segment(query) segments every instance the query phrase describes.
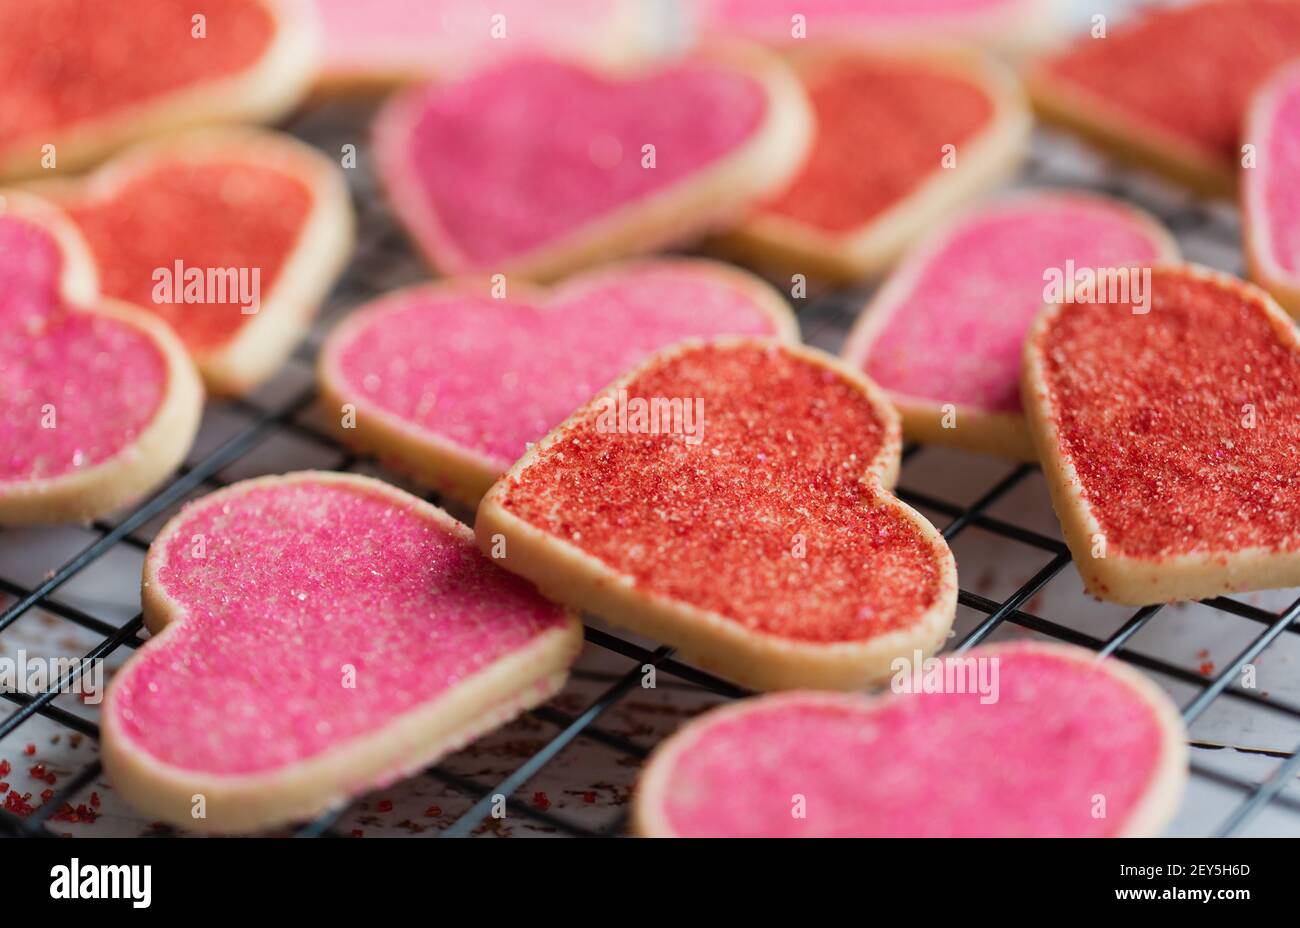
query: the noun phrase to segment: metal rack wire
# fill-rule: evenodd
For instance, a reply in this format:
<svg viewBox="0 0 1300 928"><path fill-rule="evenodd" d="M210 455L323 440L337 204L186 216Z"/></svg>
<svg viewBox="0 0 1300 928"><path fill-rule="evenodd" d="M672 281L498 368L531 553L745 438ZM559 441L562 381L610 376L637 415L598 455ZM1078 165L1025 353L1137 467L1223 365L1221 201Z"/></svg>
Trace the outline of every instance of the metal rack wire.
<svg viewBox="0 0 1300 928"><path fill-rule="evenodd" d="M1163 610L1159 605L1135 610L1109 637L1097 637L1035 612L1029 602L1069 566L1070 555L1062 542L989 511L1036 471L1031 465L1012 465L973 502L963 505L909 484L910 465L920 448L905 448L899 496L947 521L941 531L951 541L974 528L1025 547L1040 557L1041 566L1006 598L990 598L963 585L958 602L979 615L976 624L952 646L959 651L973 647L1004 626L1013 626L1113 656L1197 690L1181 711L1189 725L1218 700L1243 701L1251 707L1300 720L1300 705L1233 685L1243 668L1285 634L1300 634L1300 599L1276 613L1227 596L1204 601L1205 607L1255 623L1259 632L1212 676L1130 648L1130 641ZM338 455L340 471L366 464L303 418L316 399L309 386L273 406L240 399L223 404L251 421L225 442L181 470L162 490L118 519L94 524L97 538L36 584L17 583L0 563L0 602L13 598L0 614L0 634L42 610L100 636L85 658L98 659L141 646L142 615L118 625L64 602L52 595L121 545L144 551L149 543L137 534L149 522L172 511L192 493L224 486L221 471L245 458L274 435L287 432ZM627 670L579 712L569 714L549 704L529 713L552 732L543 746L490 788L436 765L425 774L476 800L439 835L466 837L480 830L497 797L512 798L576 739L594 740L636 763L645 758L649 747L601 727L600 719L638 686L646 665L725 699L747 695L740 688L674 659L672 648L649 649L610 632L588 626L586 643L627 660ZM1112 165L1098 175L1078 171L1060 140L1040 136L1022 177L1023 184L1081 187L1122 197L1152 210L1180 235L1192 231L1239 259L1236 229L1211 205L1161 194L1153 201L1149 190ZM358 256L330 306L340 311L397 283L414 259L383 209L365 165L352 175L362 232ZM1236 835L1269 802L1300 810L1300 801L1283 792L1300 771L1300 752L1282 753L1270 776L1258 783L1194 764L1193 773L1239 793L1239 802L1214 833ZM3 693L16 708L0 722L0 746L39 716L82 736L98 738L97 725L54 704L56 696L75 681L79 667L38 695ZM798 309L805 341L834 349L861 305L861 294L830 293L809 299ZM0 810L0 831L19 836L49 836L51 818L102 775L95 760L62 781L54 796L23 818ZM291 129L330 152L341 142L363 138L366 111L332 110L307 116ZM596 828L518 801L509 809L558 833L577 836L620 835L626 830L626 814L620 811ZM298 828L297 836L338 836L342 807ZM320 331L297 352L297 361L311 362ZM337 313L327 310L322 330Z"/></svg>

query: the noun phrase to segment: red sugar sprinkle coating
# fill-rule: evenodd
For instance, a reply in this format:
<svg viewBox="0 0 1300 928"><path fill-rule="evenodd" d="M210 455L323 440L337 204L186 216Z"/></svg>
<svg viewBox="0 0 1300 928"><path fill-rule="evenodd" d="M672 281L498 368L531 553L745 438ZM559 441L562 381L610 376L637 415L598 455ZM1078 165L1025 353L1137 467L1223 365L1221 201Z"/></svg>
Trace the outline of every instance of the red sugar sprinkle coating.
<svg viewBox="0 0 1300 928"><path fill-rule="evenodd" d="M12 768L10 764L7 760L0 760L0 776L6 776L10 773Z"/></svg>
<svg viewBox="0 0 1300 928"><path fill-rule="evenodd" d="M274 23L266 7L257 0L205 0L200 6L191 0L139 0L107 3L102 0L40 0L38 12L29 0L0 0L0 149L14 139L100 117L207 79L225 77L248 67L263 53L273 37ZM191 37L195 12L206 15L207 37L200 39Z"/></svg>
<svg viewBox="0 0 1300 928"><path fill-rule="evenodd" d="M243 313L237 297L222 303L155 303L153 272L159 267L171 270L179 259L185 268L258 268L261 299L266 300L312 208L312 195L308 185L280 170L246 164L215 161L186 163L160 161L147 171L127 182L110 197L67 206L84 235L99 266L104 294L142 306L166 320L191 351L218 348L256 315Z"/></svg>
<svg viewBox="0 0 1300 928"><path fill-rule="evenodd" d="M907 625L932 604L942 588L932 544L883 495L875 479L862 479L887 438L885 425L861 390L837 373L776 347L750 344L695 346L638 374L626 387L628 397L701 398L704 411L703 440L692 447L681 435L598 432L594 405L512 483L499 502L515 515L595 557L649 591L710 610L760 632L812 642L863 640ZM794 556L797 534L804 536L804 558Z"/></svg>
<svg viewBox="0 0 1300 928"><path fill-rule="evenodd" d="M384 813L389 812L393 809L393 802L390 800L382 800L377 803L376 808L378 812Z"/></svg>
<svg viewBox="0 0 1300 928"><path fill-rule="evenodd" d="M803 170L789 188L764 209L830 232L844 232L863 225L911 193L928 176L941 169L942 146L950 144L959 146L986 125L993 115L993 103L981 87L961 78L917 63L887 62L853 58L833 63L807 83L817 122L816 140Z"/></svg>
<svg viewBox="0 0 1300 928"><path fill-rule="evenodd" d="M7 782L0 782L0 793L4 793L8 791L10 787Z"/></svg>
<svg viewBox="0 0 1300 928"><path fill-rule="evenodd" d="M24 752L27 756L31 756L35 755L36 751L36 746L33 744L29 744L25 746Z"/></svg>
<svg viewBox="0 0 1300 928"><path fill-rule="evenodd" d="M1300 54L1300 5L1286 0L1218 0L1180 9L1155 10L1131 22L1116 25L1103 40L1084 38L1049 64L1049 72L1144 123L1150 123L1235 165L1242 118L1252 92L1278 65Z"/></svg>
<svg viewBox="0 0 1300 928"><path fill-rule="evenodd" d="M538 791L533 794L532 801L533 805L540 810L544 811L550 808L551 803L546 793L542 791Z"/></svg>
<svg viewBox="0 0 1300 928"><path fill-rule="evenodd" d="M1154 271L1150 313L1133 314L1131 304L1068 304L1039 336L1051 404L1064 455L1075 463L1086 497L1111 549L1131 556L1152 557L1258 546L1274 551L1300 548L1300 354L1259 302L1239 290L1174 269Z"/></svg>

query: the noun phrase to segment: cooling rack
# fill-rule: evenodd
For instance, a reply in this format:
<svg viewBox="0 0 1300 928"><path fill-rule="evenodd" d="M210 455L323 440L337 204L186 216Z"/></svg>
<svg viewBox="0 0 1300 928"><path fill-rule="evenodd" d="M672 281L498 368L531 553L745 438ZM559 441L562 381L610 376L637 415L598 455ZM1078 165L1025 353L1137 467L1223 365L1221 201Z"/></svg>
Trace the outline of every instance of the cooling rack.
<svg viewBox="0 0 1300 928"><path fill-rule="evenodd" d="M1192 781L1173 833L1206 835L1299 834L1300 684L1292 670L1300 651L1300 590L1125 611L1086 599L1057 530L1037 468L913 444L905 448L899 495L939 525L956 552L961 586L958 621L949 648L960 651L997 638L1028 636L1064 641L1130 662L1167 687L1179 702L1193 738ZM320 424L311 367L323 336L342 315L368 298L426 275L378 196L366 152L369 105L350 102L322 105L303 114L287 129L331 154L355 144L361 158L349 175L359 219L358 251L315 328L281 375L250 398L209 403L194 452L166 486L139 506L86 527L0 530L0 647L104 660L110 671L146 639L138 602L139 564L154 532L184 501L246 477L307 466L377 474L403 486L403 480L338 445ZM383 834L612 836L626 833L626 801L637 770L655 743L684 719L714 703L744 696L745 691L674 658L674 652L592 622L586 627L586 648L564 693L509 726L413 778L307 822L290 832L305 837ZM8 791L0 795L0 831L13 835L173 834L171 828L139 819L115 799L97 761L95 710L63 691L76 680L76 669L39 694L3 693L13 710L0 720L0 760L9 762ZM1017 185L1067 187L1110 194L1151 210L1176 233L1188 258L1240 274L1239 227L1231 204L1205 202L1118 167L1064 138L1039 129ZM870 291L816 293L795 302L805 342L835 351ZM1244 683L1247 665L1260 681L1254 689ZM473 514L447 506L467 521Z"/></svg>

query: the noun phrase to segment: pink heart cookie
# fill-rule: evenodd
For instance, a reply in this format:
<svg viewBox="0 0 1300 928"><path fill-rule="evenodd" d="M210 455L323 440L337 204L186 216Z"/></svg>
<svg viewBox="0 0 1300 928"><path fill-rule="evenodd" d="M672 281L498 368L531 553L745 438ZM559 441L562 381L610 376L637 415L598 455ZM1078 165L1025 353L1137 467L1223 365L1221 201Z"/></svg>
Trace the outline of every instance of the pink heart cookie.
<svg viewBox="0 0 1300 928"><path fill-rule="evenodd" d="M636 789L633 823L639 834L660 837L1109 837L1158 835L1173 816L1185 786L1188 761L1185 730L1179 714L1163 690L1129 666L1073 646L1027 642L978 648L923 664L901 666L891 694L880 696L802 692L748 699L705 713L656 748Z"/></svg>
<svg viewBox="0 0 1300 928"><path fill-rule="evenodd" d="M701 260L678 259L636 262L574 278L548 292L512 286L509 299L492 299L490 284L461 282L414 287L386 296L355 313L333 332L322 351L319 369L323 408L341 439L472 505L529 447L597 391L652 352L688 338L721 335L770 335L797 342L797 326L786 302L761 280L728 266Z"/></svg>
<svg viewBox="0 0 1300 928"><path fill-rule="evenodd" d="M475 518L479 545L507 569L533 580L548 595L679 649L685 657L750 688L855 689L886 676L895 657L940 646L952 624L956 600L956 573L951 551L935 527L889 492L898 472L901 443L896 415L874 385L819 351L760 338L687 342L660 352L601 392L524 456L486 495Z"/></svg>
<svg viewBox="0 0 1300 928"><path fill-rule="evenodd" d="M635 0L521 0L366 0L313 0L322 26L322 80L328 85L371 85L442 76L484 61L527 52L547 51L560 55L613 64L640 53L649 36L652 6Z"/></svg>
<svg viewBox="0 0 1300 928"><path fill-rule="evenodd" d="M317 36L313 14L300 0L205 0L200 6L186 0L43 0L35 6L27 0L0 0L0 177L33 175L54 167L64 170L84 168L111 150L143 136L194 125L224 121L274 119L288 110L306 93L315 67Z"/></svg>
<svg viewBox="0 0 1300 928"><path fill-rule="evenodd" d="M516 59L447 84L415 89L399 96L380 113L374 133L379 170L394 209L432 265L445 273L503 273L545 280L599 261L645 251L701 233L787 181L803 156L809 136L809 113L801 90L785 64L758 52L688 59L632 74L596 72L575 64L538 58Z"/></svg>
<svg viewBox="0 0 1300 928"><path fill-rule="evenodd" d="M863 312L843 348L844 357L885 389L901 414L908 438L1029 460L1038 459L1021 411L1019 387L1025 334L1047 299L1050 280L1097 269L1175 259L1178 250L1171 236L1149 215L1114 200L1077 193L1039 192L1006 197L970 210L934 232L905 259Z"/></svg>
<svg viewBox="0 0 1300 928"><path fill-rule="evenodd" d="M74 227L50 205L25 193L0 193L0 372L0 524L77 521L106 514L151 490L181 462L197 430L203 397L198 378L180 343L160 322L132 306L99 298L93 263Z"/></svg>
<svg viewBox="0 0 1300 928"><path fill-rule="evenodd" d="M1254 148L1254 164L1241 172L1242 214L1246 253L1252 279L1266 288L1292 316L1300 317L1300 66L1292 65L1281 70L1254 96L1247 118L1243 140Z"/></svg>
<svg viewBox="0 0 1300 928"><path fill-rule="evenodd" d="M279 133L234 129L197 131L139 145L80 181L53 181L37 188L67 211L89 244L108 296L135 303L163 318L181 338L213 393L243 394L274 373L288 356L347 260L353 234L349 194L339 168L315 150Z"/></svg>
<svg viewBox="0 0 1300 928"><path fill-rule="evenodd" d="M796 44L800 41L863 41L885 46L949 39L986 43L1016 53L1048 43L1058 32L1061 16L1056 0L692 0L698 20L706 32L737 36L772 44Z"/></svg>
<svg viewBox="0 0 1300 928"><path fill-rule="evenodd" d="M104 767L116 790L143 813L190 830L235 832L259 829L306 817L361 792L408 775L557 692L581 644L581 624L524 583L499 570L475 550L470 531L441 510L378 481L352 475L309 472L244 481L185 507L153 541L144 569L143 610L153 637L116 675L107 693L102 719Z"/></svg>

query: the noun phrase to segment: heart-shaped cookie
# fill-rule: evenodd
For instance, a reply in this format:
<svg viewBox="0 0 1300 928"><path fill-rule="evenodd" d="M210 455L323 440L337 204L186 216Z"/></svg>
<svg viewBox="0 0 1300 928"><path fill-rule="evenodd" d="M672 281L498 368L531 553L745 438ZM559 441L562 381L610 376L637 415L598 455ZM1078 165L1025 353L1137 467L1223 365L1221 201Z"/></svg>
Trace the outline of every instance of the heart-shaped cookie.
<svg viewBox="0 0 1300 928"><path fill-rule="evenodd" d="M1300 5L1290 0L1205 0L1196 3L1148 10L1130 20L1104 25L1105 36L1083 35L1073 45L1039 63L1028 81L1034 103L1043 116L1075 129L1121 155L1207 193L1228 193L1234 189L1243 155L1239 136L1251 94L1278 66L1300 54Z"/></svg>
<svg viewBox="0 0 1300 928"><path fill-rule="evenodd" d="M144 566L143 609L153 637L114 677L102 711L103 765L116 790L140 811L184 828L202 831L247 831L290 822L416 770L554 694L582 644L578 620L478 554L468 529L428 503L375 480L351 475L310 472L245 481L188 505L155 538Z"/></svg>
<svg viewBox="0 0 1300 928"><path fill-rule="evenodd" d="M1058 32L1060 7L1054 0L692 0L698 22L706 33L743 37L770 45L796 44L802 41L865 42L880 45L933 42L936 38L980 42L1012 52L1021 52L1049 41Z"/></svg>
<svg viewBox="0 0 1300 928"><path fill-rule="evenodd" d="M318 39L314 16L303 0L205 0L201 6L186 0L43 0L36 6L24 0L0 0L0 177L27 176L50 169L75 170L90 164L111 150L146 135L212 122L274 119L292 107L308 89L315 68Z"/></svg>
<svg viewBox="0 0 1300 928"><path fill-rule="evenodd" d="M1255 163L1241 174L1242 216L1246 255L1252 278L1268 290L1293 317L1300 317L1300 66L1292 65L1281 70L1261 88L1252 101L1243 137L1244 143L1252 146L1256 155Z"/></svg>
<svg viewBox="0 0 1300 928"><path fill-rule="evenodd" d="M194 438L201 412L202 390L195 370L175 336L153 317L127 304L99 299L93 262L73 225L51 205L24 193L5 191L0 196L0 366L0 524L78 521L106 514L151 490L180 463Z"/></svg>
<svg viewBox="0 0 1300 928"><path fill-rule="evenodd" d="M549 0L544 5L533 0L368 0L364 4L351 0L314 0L322 31L321 80L330 86L371 86L445 75L475 64L525 52L545 52L614 64L639 54L650 38L652 6L633 0Z"/></svg>
<svg viewBox="0 0 1300 928"><path fill-rule="evenodd" d="M822 352L768 340L735 338L692 342L664 350L602 392L526 454L488 493L477 511L476 532L481 547L503 566L532 580L548 595L680 649L684 656L743 685L765 690L798 686L853 690L887 675L895 657L938 648L952 625L957 579L952 553L929 522L890 494L901 456L898 418L876 386Z"/></svg>
<svg viewBox="0 0 1300 928"><path fill-rule="evenodd" d="M629 73L597 72L576 64L540 58L518 58L445 84L413 89L387 105L376 121L375 140L379 170L394 209L433 266L447 274L479 272L547 279L602 260L645 251L698 234L787 182L805 152L810 118L801 89L785 65L766 54L732 51Z"/></svg>
<svg viewBox="0 0 1300 928"><path fill-rule="evenodd" d="M1065 537L1088 591L1105 600L1137 605L1207 597L1238 591L1300 585L1300 346L1293 323L1263 291L1228 275L1190 266L1164 266L1152 271L1147 311L1122 298L1101 302L1065 302L1048 308L1034 323L1026 343L1023 390L1026 414Z"/></svg>
<svg viewBox="0 0 1300 928"><path fill-rule="evenodd" d="M352 213L347 189L338 167L316 151L283 134L251 130L201 130L138 146L81 180L44 183L34 188L59 203L77 224L97 264L105 294L143 307L163 318L182 339L212 393L243 394L274 373L288 356L348 258L352 236Z"/></svg>
<svg viewBox="0 0 1300 928"><path fill-rule="evenodd" d="M1159 835L1178 807L1187 776L1186 730L1165 691L1125 664L1070 646L1029 642L992 646L900 667L891 695L877 696L800 692L743 700L706 713L656 748L636 790L633 824L637 833L660 837L1111 837Z"/></svg>
<svg viewBox="0 0 1300 928"><path fill-rule="evenodd" d="M816 125L811 151L800 171L781 193L766 201L720 243L726 251L763 264L847 280L873 276L885 270L917 237L948 216L954 207L996 183L1015 169L1028 136L1030 121L1026 103L1012 76L997 64L962 54L903 57L823 47L792 58L812 102Z"/></svg>
<svg viewBox="0 0 1300 928"><path fill-rule="evenodd" d="M342 440L473 506L493 482L536 442L597 391L655 351L688 338L729 334L773 336L797 342L797 326L786 302L761 280L728 266L702 260L674 259L632 263L574 278L548 292L514 285L507 299L493 299L490 283L464 281L413 287L385 296L349 316L331 335L320 356L319 373L324 414Z"/></svg>
<svg viewBox="0 0 1300 928"><path fill-rule="evenodd" d="M1049 297L1053 281L1066 282L1101 269L1176 259L1178 250L1172 237L1148 215L1119 202L1088 194L1043 192L1008 196L970 210L930 235L910 253L868 305L844 345L843 356L887 391L902 417L904 434L911 439L1036 461L1036 454L1021 411L1020 384L1025 333Z"/></svg>

